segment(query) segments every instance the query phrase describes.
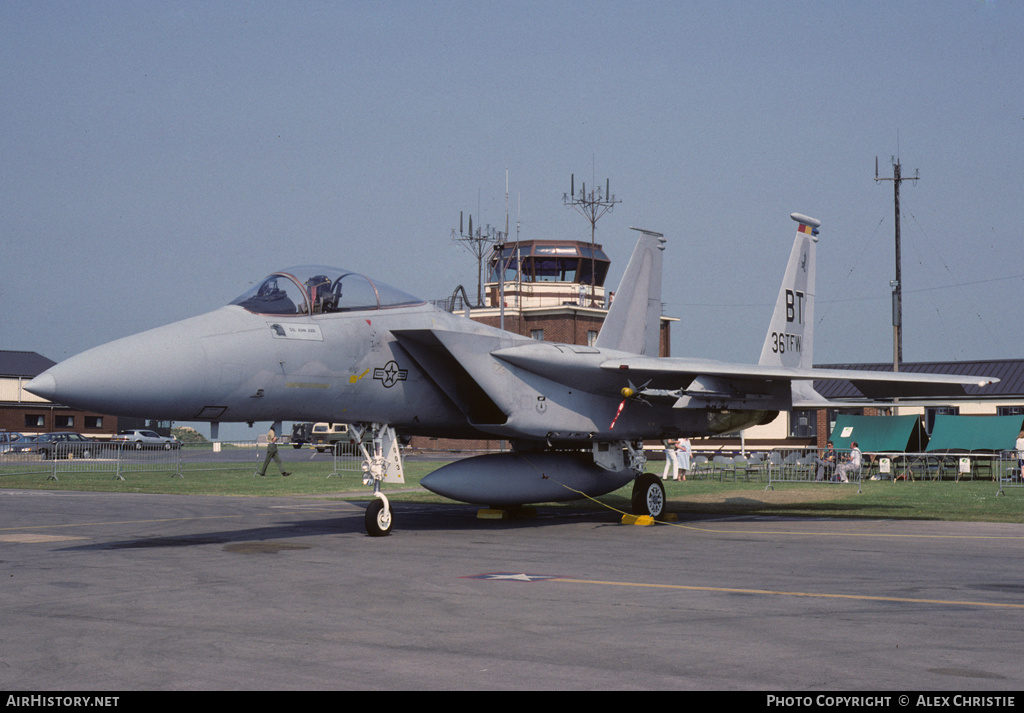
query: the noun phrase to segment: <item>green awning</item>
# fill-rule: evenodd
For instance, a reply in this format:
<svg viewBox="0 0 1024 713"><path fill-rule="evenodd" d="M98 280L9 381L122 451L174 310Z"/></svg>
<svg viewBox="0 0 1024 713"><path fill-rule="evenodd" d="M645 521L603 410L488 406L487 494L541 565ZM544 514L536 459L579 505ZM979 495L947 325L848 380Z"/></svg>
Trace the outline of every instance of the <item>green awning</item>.
<svg viewBox="0 0 1024 713"><path fill-rule="evenodd" d="M832 441L836 449L842 450L849 449L851 441L856 441L862 451L875 452L920 452L926 439L918 416L880 416L838 415L830 440Z"/></svg>
<svg viewBox="0 0 1024 713"><path fill-rule="evenodd" d="M1024 423L1024 416L971 416L937 415L927 451L970 451L983 450L990 451L1013 450Z"/></svg>

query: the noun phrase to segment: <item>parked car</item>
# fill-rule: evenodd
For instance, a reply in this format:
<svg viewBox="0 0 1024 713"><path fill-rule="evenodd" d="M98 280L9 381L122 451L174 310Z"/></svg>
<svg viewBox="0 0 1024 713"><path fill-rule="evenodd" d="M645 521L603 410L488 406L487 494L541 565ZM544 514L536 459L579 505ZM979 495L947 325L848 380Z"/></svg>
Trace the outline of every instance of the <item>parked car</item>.
<svg viewBox="0 0 1024 713"><path fill-rule="evenodd" d="M169 450L179 448L181 444L175 436L162 436L152 430L138 429L122 431L111 439L115 443L126 442L129 446L139 450L146 448L161 448L165 450Z"/></svg>
<svg viewBox="0 0 1024 713"><path fill-rule="evenodd" d="M16 432L0 431L0 454L8 452L13 444L23 438L22 434Z"/></svg>
<svg viewBox="0 0 1024 713"><path fill-rule="evenodd" d="M309 442L320 454L326 451L341 454L345 446L350 446L358 442L356 434L347 423L331 423L321 422L319 423L302 425L301 433L306 434L300 443ZM373 440L373 435L370 429L365 429L362 436L363 443L370 444ZM295 434L299 427L295 426L293 430L293 442L295 439ZM408 445L408 439L400 440L404 445ZM300 447L293 443L294 447Z"/></svg>
<svg viewBox="0 0 1024 713"><path fill-rule="evenodd" d="M28 436L24 436L11 445L11 453L37 453L42 459L71 457L78 458L91 458L97 453L97 443L76 432L54 432Z"/></svg>
<svg viewBox="0 0 1024 713"><path fill-rule="evenodd" d="M354 435L350 430L347 423L329 423L322 422L313 424L309 440L319 453L336 450L340 455L342 446L350 445L356 442ZM364 434L364 439L372 441L372 437L368 439Z"/></svg>

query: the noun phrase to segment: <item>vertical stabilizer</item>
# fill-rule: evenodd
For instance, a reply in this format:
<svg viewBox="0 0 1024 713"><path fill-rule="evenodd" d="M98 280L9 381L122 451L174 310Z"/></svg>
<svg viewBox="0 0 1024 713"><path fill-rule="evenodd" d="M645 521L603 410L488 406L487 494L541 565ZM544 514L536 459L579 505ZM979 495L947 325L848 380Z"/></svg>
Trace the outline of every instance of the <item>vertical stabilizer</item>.
<svg viewBox="0 0 1024 713"><path fill-rule="evenodd" d="M633 228L641 234L621 280L610 309L595 344L597 348L617 350L654 357L659 356L660 334L662 267L663 253L666 239L659 233Z"/></svg>
<svg viewBox="0 0 1024 713"><path fill-rule="evenodd" d="M815 252L820 221L794 212L790 217L799 224L791 253L759 361L759 365L801 368L811 368L813 343L815 274Z"/></svg>

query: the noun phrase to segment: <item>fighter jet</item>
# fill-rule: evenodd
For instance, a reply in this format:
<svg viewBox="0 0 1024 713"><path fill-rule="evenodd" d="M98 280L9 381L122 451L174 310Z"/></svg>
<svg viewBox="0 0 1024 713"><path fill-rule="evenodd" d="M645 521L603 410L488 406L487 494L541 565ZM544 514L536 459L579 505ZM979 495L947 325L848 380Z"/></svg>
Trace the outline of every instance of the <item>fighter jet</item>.
<svg viewBox="0 0 1024 713"><path fill-rule="evenodd" d="M815 253L821 221L793 213L798 229L759 362L755 365L658 356L664 235L642 229L607 316L594 346L545 342L503 331L439 309L396 288L347 269L308 265L273 272L231 303L211 312L102 345L57 364L31 381L26 390L48 400L101 413L181 421L252 422L318 421L352 423L364 448L366 479L376 497L365 512L367 534L378 536L392 532L394 513L380 483L403 476L397 437L414 435L508 440L510 451L465 458L438 469L421 480L423 487L455 500L501 508L603 495L632 482L634 512L659 518L665 508L665 493L660 479L644 472L643 440L722 434L769 422L782 410L830 404L812 389L815 379L849 379L868 399L965 395L965 387L995 382L965 376L812 369Z"/></svg>

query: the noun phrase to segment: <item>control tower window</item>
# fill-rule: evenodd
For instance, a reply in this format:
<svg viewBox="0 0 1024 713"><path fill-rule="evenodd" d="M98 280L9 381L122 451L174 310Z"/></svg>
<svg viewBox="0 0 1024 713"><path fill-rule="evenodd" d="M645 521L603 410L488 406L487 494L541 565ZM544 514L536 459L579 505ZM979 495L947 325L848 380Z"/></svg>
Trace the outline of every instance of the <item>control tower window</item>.
<svg viewBox="0 0 1024 713"><path fill-rule="evenodd" d="M493 253L489 262L489 282L498 282L504 277L505 282L519 281L528 282L559 282L603 286L611 262L602 250L577 241L562 242L556 241L546 241L542 243L524 241L519 243L507 243Z"/></svg>

